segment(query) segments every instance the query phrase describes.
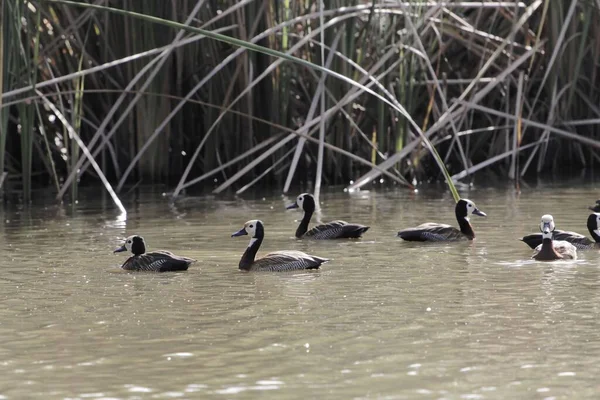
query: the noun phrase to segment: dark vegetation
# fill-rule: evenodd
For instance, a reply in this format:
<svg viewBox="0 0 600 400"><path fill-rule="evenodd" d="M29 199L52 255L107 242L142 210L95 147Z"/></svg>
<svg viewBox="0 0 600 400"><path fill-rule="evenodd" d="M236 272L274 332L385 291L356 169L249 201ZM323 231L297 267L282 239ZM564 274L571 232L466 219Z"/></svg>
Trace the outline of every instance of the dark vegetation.
<svg viewBox="0 0 600 400"><path fill-rule="evenodd" d="M598 161L600 110L600 13L598 0L541 0L526 2L423 2L332 0L321 3L313 1L213 0L90 0L81 2L4 0L2 4L0 48L0 169L6 172L4 183L22 192L26 201L34 187L53 187L58 197L77 196L78 185L113 185L117 194L127 184L166 183L176 196L187 188L209 188L217 192L232 188L240 192L259 182L287 189L294 182L336 183L354 182L352 189L381 178L409 186L419 181L443 179L443 164L455 182L491 165L510 179L555 168L594 166ZM194 27L253 43L280 53L257 52L230 42L205 37ZM157 17L154 21L116 12L106 7ZM323 67L354 80L360 86L323 72ZM282 51L305 61L281 59Z"/></svg>

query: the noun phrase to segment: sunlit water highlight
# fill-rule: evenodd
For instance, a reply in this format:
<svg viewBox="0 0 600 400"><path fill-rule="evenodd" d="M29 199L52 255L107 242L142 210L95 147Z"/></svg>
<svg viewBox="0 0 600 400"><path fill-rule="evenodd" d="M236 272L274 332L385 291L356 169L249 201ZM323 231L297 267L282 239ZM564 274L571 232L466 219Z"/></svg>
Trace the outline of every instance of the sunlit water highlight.
<svg viewBox="0 0 600 400"><path fill-rule="evenodd" d="M142 194L139 199L125 199L127 221L111 208L110 199L84 199L72 211L67 207L33 205L29 208L6 206L0 212L0 272L0 399L25 398L137 399L144 398L274 398L499 399L518 398L553 399L596 398L600 389L599 254L595 251L581 252L576 262L541 263L530 260L531 250L516 239L536 230L542 213L553 213L558 228L587 234L585 224L589 206L600 196L593 186L555 185L542 189L528 188L518 197L512 189L479 189L465 193L489 218L471 218L478 238L474 243L418 244L403 242L394 236L398 229L429 221L456 224L451 196L432 189L413 193L404 190L322 194L323 220L343 219L372 226L360 241L305 242L292 239L300 213L284 209L295 196L261 195L255 199L188 198L171 207L161 195ZM248 238L229 238L247 219L263 219L267 235L261 251L295 249L334 259L318 272L276 273L241 273L236 266ZM117 269L126 257L111 252L124 236L136 233L144 236L151 250L161 248L200 260L188 272L167 274L126 273Z"/></svg>

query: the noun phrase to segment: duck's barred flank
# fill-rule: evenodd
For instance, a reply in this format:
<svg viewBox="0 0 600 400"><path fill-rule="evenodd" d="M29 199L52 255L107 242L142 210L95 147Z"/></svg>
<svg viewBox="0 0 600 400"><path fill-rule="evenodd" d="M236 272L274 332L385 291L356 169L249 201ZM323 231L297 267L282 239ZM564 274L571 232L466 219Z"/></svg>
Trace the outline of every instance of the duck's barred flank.
<svg viewBox="0 0 600 400"><path fill-rule="evenodd" d="M348 238L359 237L370 228L369 227L356 224L351 224L341 220L337 220L324 224L316 226L311 229L304 234L304 237L322 240L342 238Z"/></svg>
<svg viewBox="0 0 600 400"><path fill-rule="evenodd" d="M124 264L123 269L129 270L148 271L152 271L159 270L161 266L165 264L168 261L164 259L158 259L153 261L151 260L147 263L143 261L147 258L147 255L141 255L132 257L131 261L126 264Z"/></svg>
<svg viewBox="0 0 600 400"><path fill-rule="evenodd" d="M167 251L156 251L154 252L147 253L140 255L135 255L131 257L123 264L122 268L126 270L133 271L159 272L180 271L185 271L195 260L179 256Z"/></svg>
<svg viewBox="0 0 600 400"><path fill-rule="evenodd" d="M588 244L577 242L569 242L572 244L579 250L588 250L596 248L596 243L588 243Z"/></svg>
<svg viewBox="0 0 600 400"><path fill-rule="evenodd" d="M548 243L544 242L535 248L531 258L535 259L539 261L550 261L558 259L571 260L577 259L577 248L570 243L565 241L561 241L549 240ZM545 244L547 248L544 248ZM549 252L550 256L547 255Z"/></svg>
<svg viewBox="0 0 600 400"><path fill-rule="evenodd" d="M270 253L254 262L252 266L252 270L261 271L287 271L319 268L322 263L328 261L328 259L309 255L299 251L279 251L277 252Z"/></svg>
<svg viewBox="0 0 600 400"><path fill-rule="evenodd" d="M440 234L426 231L421 233L421 237L425 239L427 241L447 241L450 237L447 235Z"/></svg>

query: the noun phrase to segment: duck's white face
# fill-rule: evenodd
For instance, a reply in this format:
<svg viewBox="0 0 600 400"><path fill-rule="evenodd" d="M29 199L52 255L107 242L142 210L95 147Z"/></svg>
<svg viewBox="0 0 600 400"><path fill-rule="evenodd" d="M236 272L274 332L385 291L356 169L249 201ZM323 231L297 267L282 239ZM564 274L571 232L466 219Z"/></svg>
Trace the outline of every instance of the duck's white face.
<svg viewBox="0 0 600 400"><path fill-rule="evenodd" d="M244 228L249 236L252 237L254 237L256 232L257 226L260 222L259 220L251 220L247 222L246 222L244 226Z"/></svg>
<svg viewBox="0 0 600 400"><path fill-rule="evenodd" d="M302 194L301 194L297 197L296 202L299 208L302 209L303 209L303 205L305 197L309 194L308 193L304 193Z"/></svg>
<svg viewBox="0 0 600 400"><path fill-rule="evenodd" d="M467 208L467 211L468 215L471 215L476 208L475 204L470 200L466 199L465 200Z"/></svg>
<svg viewBox="0 0 600 400"><path fill-rule="evenodd" d="M486 214L478 209L475 204L475 203L470 200L466 199L461 199L461 202L463 202L465 209L465 214L464 219L468 221L469 221L471 215L475 214L476 215L486 217Z"/></svg>
<svg viewBox="0 0 600 400"><path fill-rule="evenodd" d="M552 215L543 215L541 219L540 228L541 232L542 232L544 237L549 236L550 238L552 237L552 233L555 229L555 224Z"/></svg>
<svg viewBox="0 0 600 400"><path fill-rule="evenodd" d="M596 216L596 228L594 230L595 233L600 236L600 213L594 213Z"/></svg>
<svg viewBox="0 0 600 400"><path fill-rule="evenodd" d="M465 218L468 222L470 220L470 216L472 215L474 210L476 209L475 204L471 201L465 198L467 215Z"/></svg>
<svg viewBox="0 0 600 400"><path fill-rule="evenodd" d="M132 247L133 239L135 235L133 235L128 237L127 237L125 241L124 245L128 252L132 252Z"/></svg>
<svg viewBox="0 0 600 400"><path fill-rule="evenodd" d="M253 246L255 242L260 239L255 237L258 226L260 223L262 226L262 222L258 220L251 220L247 222L246 222L242 231L244 231L250 236L250 240L248 246L249 247Z"/></svg>

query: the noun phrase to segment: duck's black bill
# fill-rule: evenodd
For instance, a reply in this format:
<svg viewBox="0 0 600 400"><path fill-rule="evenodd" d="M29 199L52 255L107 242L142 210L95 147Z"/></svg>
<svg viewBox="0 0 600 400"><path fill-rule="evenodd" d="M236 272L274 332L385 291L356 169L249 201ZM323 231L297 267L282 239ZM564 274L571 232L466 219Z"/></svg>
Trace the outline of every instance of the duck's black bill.
<svg viewBox="0 0 600 400"><path fill-rule="evenodd" d="M293 204L287 206L286 209L294 209L299 207L297 203L293 203Z"/></svg>
<svg viewBox="0 0 600 400"><path fill-rule="evenodd" d="M473 212L473 214L480 216L486 217L487 215L483 212L476 208L475 209Z"/></svg>
<svg viewBox="0 0 600 400"><path fill-rule="evenodd" d="M246 235L248 234L244 227L242 229L232 234L231 236L234 237Z"/></svg>
<svg viewBox="0 0 600 400"><path fill-rule="evenodd" d="M120 247L116 249L115 249L113 253L122 252L128 251L127 250L127 249L125 245L124 245Z"/></svg>

